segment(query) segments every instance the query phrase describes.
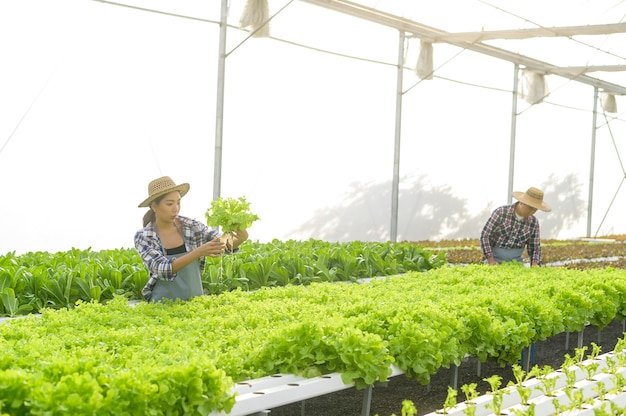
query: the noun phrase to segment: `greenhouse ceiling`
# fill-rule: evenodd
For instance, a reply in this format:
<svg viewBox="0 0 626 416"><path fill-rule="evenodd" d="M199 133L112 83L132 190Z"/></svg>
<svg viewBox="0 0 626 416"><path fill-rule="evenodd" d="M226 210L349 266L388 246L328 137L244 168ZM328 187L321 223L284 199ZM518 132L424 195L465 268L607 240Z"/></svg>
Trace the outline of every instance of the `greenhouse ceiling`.
<svg viewBox="0 0 626 416"><path fill-rule="evenodd" d="M519 64L521 68L531 69L547 75L552 74L561 76L597 87L602 91L617 95L626 95L626 0L556 0L547 2L539 0L523 1L445 0L434 2L408 0L300 0L305 2L398 29L425 42L432 43L435 55L437 43L446 43Z"/></svg>
<svg viewBox="0 0 626 416"><path fill-rule="evenodd" d="M291 42L289 31L277 35L269 29L272 25L280 27L291 9L299 9L303 5L311 5L375 24L396 29L408 39L416 39L432 45L436 59L438 45L445 44L504 60L544 75L556 75L596 87L602 92L617 95L626 95L626 0L529 0L525 1L447 0L427 1L413 0L221 0L223 9L227 9L227 25L236 27L239 18L239 27L253 32L253 36L266 36ZM205 9L200 15L196 12L188 13L184 4L176 4L166 1L161 4L139 0L129 1L93 0L100 2L182 17L219 23L220 17ZM257 22L247 26L240 24L246 11ZM318 25L324 32L330 25L324 22ZM346 23L345 34L352 30ZM266 30L266 35L259 35Z"/></svg>

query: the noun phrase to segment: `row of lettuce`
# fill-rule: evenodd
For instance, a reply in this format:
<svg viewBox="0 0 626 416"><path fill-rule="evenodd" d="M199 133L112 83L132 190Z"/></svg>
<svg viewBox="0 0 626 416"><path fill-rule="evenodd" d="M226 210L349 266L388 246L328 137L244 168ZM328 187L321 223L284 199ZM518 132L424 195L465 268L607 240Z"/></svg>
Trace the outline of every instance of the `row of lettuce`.
<svg viewBox="0 0 626 416"><path fill-rule="evenodd" d="M391 364L400 367L407 376L424 384L441 368L460 363L468 355L504 363L516 363L524 347L563 332L577 332L589 325L601 328L626 315L626 271L610 269L581 271L557 268L529 268L513 264L495 268L477 264L458 268L444 267L356 284L317 283L268 288L251 291L236 290L180 302L153 304L142 302L132 305L121 295L106 303L79 302L74 309L45 309L41 315L15 319L0 324L0 415L61 414L87 415L164 414L192 415L231 410L235 400L231 389L234 382L280 373L291 373L311 376L333 372L341 373L344 381L362 388L389 377Z"/></svg>
<svg viewBox="0 0 626 416"><path fill-rule="evenodd" d="M415 271L424 271L445 265L445 254L425 250L415 244L405 243L371 243L365 242L331 243L318 240L298 241L292 240L284 242L276 240L270 243L246 242L237 254L225 256L217 259L208 258L203 277L203 286L207 294L217 294L238 289L247 291L267 287L293 285L306 285L316 282L352 281L373 276L385 276ZM32 252L21 255L10 253L0 257L0 316L13 316L31 313L38 313L45 308L71 308L79 300L88 302L93 300L105 303L117 294L132 300L141 299L141 291L148 278L148 273L135 249L120 249L98 251L73 249L65 252Z"/></svg>

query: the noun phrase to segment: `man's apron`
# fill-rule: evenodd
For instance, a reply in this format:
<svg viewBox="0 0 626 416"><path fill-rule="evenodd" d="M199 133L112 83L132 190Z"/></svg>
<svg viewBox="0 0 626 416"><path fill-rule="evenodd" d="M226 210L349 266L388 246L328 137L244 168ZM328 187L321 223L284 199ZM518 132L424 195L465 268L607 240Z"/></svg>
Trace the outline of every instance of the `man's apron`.
<svg viewBox="0 0 626 416"><path fill-rule="evenodd" d="M495 260L499 263L513 261L523 262L522 254L523 252L523 248L516 249L494 248L492 250Z"/></svg>

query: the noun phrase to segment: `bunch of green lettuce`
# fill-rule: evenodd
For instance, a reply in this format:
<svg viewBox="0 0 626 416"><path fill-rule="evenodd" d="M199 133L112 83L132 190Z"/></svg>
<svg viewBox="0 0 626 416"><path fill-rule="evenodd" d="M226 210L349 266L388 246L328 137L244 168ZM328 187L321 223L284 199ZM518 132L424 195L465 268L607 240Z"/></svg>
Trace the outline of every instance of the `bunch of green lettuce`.
<svg viewBox="0 0 626 416"><path fill-rule="evenodd" d="M250 211L250 204L244 196L237 198L220 198L212 201L211 206L206 212L207 225L214 227L220 227L223 233L228 233L239 230L245 230L249 228L253 222L260 219L258 216Z"/></svg>

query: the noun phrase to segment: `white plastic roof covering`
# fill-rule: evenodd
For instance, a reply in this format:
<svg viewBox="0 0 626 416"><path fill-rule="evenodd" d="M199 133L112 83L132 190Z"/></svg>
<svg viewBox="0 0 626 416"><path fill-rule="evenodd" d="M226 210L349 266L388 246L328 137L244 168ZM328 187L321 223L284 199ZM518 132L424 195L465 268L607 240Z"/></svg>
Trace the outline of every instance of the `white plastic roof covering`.
<svg viewBox="0 0 626 416"><path fill-rule="evenodd" d="M600 102L599 94L626 95L626 0L572 1L568 0L544 1L538 0L520 1L448 0L429 1L403 0L221 0L220 16L212 14L215 23L221 22L221 58L218 64L218 84L213 193L214 199L221 195L221 163L224 93L224 81L228 57L254 35L237 29L239 17L245 7L267 3L271 39L373 62L403 67L398 76L396 111L394 172L392 196L391 240L396 241L400 147L402 124L402 96L413 87L404 80L403 72L414 69L423 42L433 43L433 79L445 74L446 66L465 50L510 62L516 71L528 69L546 75L556 75L568 82L577 82L594 87L595 95L589 97L590 101ZM338 37L350 39L356 20L365 25L389 28L383 38L355 39L354 48L342 49L333 41ZM513 186L515 155L515 121L513 119L510 139L509 200ZM183 6L166 2L165 13L200 20L212 19L186 14ZM593 159L589 187L587 235L591 233L593 189ZM503 87L523 95L525 87L511 80L511 85ZM311 18L307 12L312 6L329 12ZM139 0L123 5L142 8ZM400 46L393 46L393 33L398 37ZM153 3L145 3L146 10L157 8ZM473 74L481 72L481 68L467 68ZM517 112L515 103L512 109L514 119ZM618 113L612 119L621 119ZM94 0L113 4L107 0Z"/></svg>
<svg viewBox="0 0 626 416"><path fill-rule="evenodd" d="M402 30L423 40L450 44L510 61L530 68L574 78L617 94L624 94L626 90L626 4L623 0L578 1L521 1L445 0L436 2L384 0L355 1L333 0L302 0L307 2Z"/></svg>
<svg viewBox="0 0 626 416"><path fill-rule="evenodd" d="M359 1L337 0L301 0L301 1L397 30L399 34L399 44L397 60L398 71L393 182L392 188L390 240L397 241L400 147L402 131L402 102L405 91L403 71L407 68L408 44L412 38L420 41L419 51L431 45L443 44L508 61L515 65L513 93L520 94L518 82L519 69L530 70L541 75L556 75L594 87L594 110L588 207L587 236L591 235L595 156L595 135L597 119L597 103L601 98L599 93L606 94L613 99L615 95L626 95L626 66L623 61L626 56L626 2L613 0L590 2L556 1L547 3L539 1L491 3L483 0L465 1L452 0L435 2L379 0ZM220 195L222 133L221 110L218 111L214 179L214 199ZM517 104L514 100L511 133L508 194L510 202L513 189ZM223 80L226 52L226 25L222 24L221 48L223 57L220 61L220 86ZM436 74L432 55L428 55L428 70L416 71L425 79L432 79ZM227 1L223 0L221 22L227 23ZM294 1L289 1L267 20L268 24ZM247 6L252 7L262 5L266 0L248 0ZM223 88L218 90L218 110L223 102ZM263 23L258 27L248 27L253 33L265 27ZM523 94L530 95L528 90L534 86L524 86ZM615 112L608 104L606 111ZM538 101L532 100L531 104L540 103L543 98Z"/></svg>
<svg viewBox="0 0 626 416"><path fill-rule="evenodd" d="M224 195L248 195L264 221L254 226L254 238L303 238L388 240L389 233L389 184L393 159L394 113L403 114L401 176L416 180L401 183L400 239L474 238L488 208L504 199L509 159L514 64L544 63L554 73L571 67L597 69L576 80L550 74L548 102L532 106L519 99L517 131L516 187L549 184L546 199L558 208L542 218L542 236L580 236L587 216L577 206L596 200L592 227L603 233L624 230L625 198L614 198L626 175L614 147L623 146L626 98L617 95L618 113L599 115L597 164L593 179L605 189L587 198L594 89L580 80L584 79L619 94L626 83L623 71L606 71L623 67L626 44L623 29L626 6L623 1L518 1L436 0L356 1L270 0L272 40L247 39L249 33L236 27L246 0L230 0L228 20L224 171ZM101 190L128 181L116 215L101 215L104 227L126 244L128 231L136 226L136 208L132 203L161 167L177 180L191 180L196 191L186 199L186 212L202 213L211 192L215 114L215 75L220 1L194 0L40 1L13 0L2 3L0 18L7 40L2 49L7 61L3 116L0 170L6 179L19 178L19 207L4 216L3 230L20 223L3 238L9 250L21 235L37 233L37 241L58 241L58 231L37 222L35 230L23 230L28 209L54 197L52 186L41 188L31 162L53 183L67 183L79 161L82 174L90 182L70 206L100 206ZM412 72L420 47L420 35L434 42L434 79L421 81ZM402 113L394 110L394 97L399 49L399 22L406 25ZM181 148L195 148L208 162L196 167L183 158L168 157L173 137ZM97 247L96 239L74 227L63 244ZM569 36L518 38L529 31ZM480 161L488 153L491 176L487 181ZM110 182L112 159L123 180ZM104 166L100 155L118 148ZM499 59L471 50L498 51ZM84 160L68 157L78 151L86 152ZM48 248L25 243L28 249ZM146 162L138 173L137 160Z"/></svg>
<svg viewBox="0 0 626 416"><path fill-rule="evenodd" d="M556 75L594 87L594 110L588 207L587 236L591 236L595 156L596 112L600 92L611 95L626 95L626 2L613 0L605 1L503 2L497 3L480 0L468 1L440 1L434 6L434 2L381 0L359 1L335 0L302 0L302 1L399 30L401 38L398 65L407 65L406 39L415 38L433 45L446 44L515 63L516 73L520 67L545 75ZM399 72L398 79L395 153L390 236L396 242L398 209L399 163L403 85L403 75ZM518 106L514 101L511 134L508 200L512 195L515 160L515 120ZM519 92L517 76L513 88L514 94ZM436 75L436 68L433 73L427 75L426 80ZM434 57L426 58L432 63Z"/></svg>

